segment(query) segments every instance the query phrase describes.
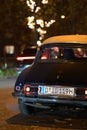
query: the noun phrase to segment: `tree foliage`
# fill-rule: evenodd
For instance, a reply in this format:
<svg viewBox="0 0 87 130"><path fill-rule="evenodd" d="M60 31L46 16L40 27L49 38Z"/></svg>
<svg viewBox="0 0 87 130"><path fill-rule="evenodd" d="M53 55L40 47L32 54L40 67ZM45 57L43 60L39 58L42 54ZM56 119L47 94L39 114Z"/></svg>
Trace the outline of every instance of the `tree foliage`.
<svg viewBox="0 0 87 130"><path fill-rule="evenodd" d="M86 16L87 12L87 0L59 0L61 1L57 1L56 4L56 11L57 15L55 16L58 16L54 19L56 19L56 22L49 28L48 29L48 35L50 35L46 37L52 36L55 35L70 34L87 34L87 14ZM61 19L61 15L65 15L65 19ZM55 28L55 31L50 31L53 30L54 30Z"/></svg>
<svg viewBox="0 0 87 130"><path fill-rule="evenodd" d="M41 4L41 0L32 0L36 2L37 6L41 6L41 10L36 14L34 14L37 20L38 19L43 19L44 21L48 21L55 18L56 22L52 24L49 28L45 28L47 32L44 38L55 35L68 34L87 34L87 0L49 0L49 3L47 4ZM10 43L14 42L14 44L21 45L25 44L28 45L32 44L33 34L32 30L28 28L27 23L27 17L33 15L26 3L26 0L0 0L0 40L3 44ZM65 15L65 19L61 19L61 15Z"/></svg>
<svg viewBox="0 0 87 130"><path fill-rule="evenodd" d="M26 40L30 38L30 34L29 34L31 30L27 27L27 21L26 17L28 16L28 8L25 2L25 0L0 0L0 33L1 31L0 39L3 44L18 44L18 45L28 42L28 41Z"/></svg>

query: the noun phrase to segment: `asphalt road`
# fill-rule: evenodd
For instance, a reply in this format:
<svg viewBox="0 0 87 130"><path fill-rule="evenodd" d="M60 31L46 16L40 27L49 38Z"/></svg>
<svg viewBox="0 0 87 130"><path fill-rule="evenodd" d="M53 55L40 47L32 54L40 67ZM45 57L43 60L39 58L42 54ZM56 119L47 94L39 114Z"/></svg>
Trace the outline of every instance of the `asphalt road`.
<svg viewBox="0 0 87 130"><path fill-rule="evenodd" d="M87 130L87 113L86 113L83 111L78 112L63 110L55 111L41 111L33 115L29 116L25 116L21 114L20 113L17 102L17 99L12 97L11 92L12 94L14 84L16 79L14 78L10 78L12 79L7 79L1 80L0 78L0 130Z"/></svg>

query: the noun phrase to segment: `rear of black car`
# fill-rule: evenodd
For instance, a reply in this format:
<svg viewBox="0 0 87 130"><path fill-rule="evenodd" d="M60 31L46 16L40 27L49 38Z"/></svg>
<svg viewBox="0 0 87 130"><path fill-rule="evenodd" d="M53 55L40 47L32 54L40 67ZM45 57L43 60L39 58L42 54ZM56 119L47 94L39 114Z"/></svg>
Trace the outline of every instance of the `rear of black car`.
<svg viewBox="0 0 87 130"><path fill-rule="evenodd" d="M87 73L87 69L85 66L86 63L80 63L80 61L77 62L73 61L62 61L64 62L59 62L57 65L56 63L51 65L48 63L49 68L46 68L47 64L47 63L35 65L33 68L33 65L30 69L29 74L27 74L26 81L27 81L23 88L24 94L28 97L35 97L35 100L39 101L39 100L43 102L44 101L48 103L48 101L50 101L50 103L52 103L54 99L54 103L63 103L62 99L66 101L64 102L72 102L69 104L73 104L74 101L79 100L86 101L87 95L87 81L86 77ZM84 105L87 105L87 104L81 103L84 107ZM77 106L80 105L80 102L78 102ZM45 71L43 73L43 71L45 67ZM73 100L73 102L70 101ZM49 100L47 100L48 98Z"/></svg>
<svg viewBox="0 0 87 130"><path fill-rule="evenodd" d="M18 78L16 83L15 86L13 95L18 98L19 104L20 109L23 114L27 114L30 112L31 114L34 110L34 108L54 109L62 106L66 107L64 106L75 108L86 108L87 106L87 59L87 51L86 46L81 45L77 44L77 46L71 45L64 46L64 44L63 43L60 47L60 44L50 44L52 45L48 45L42 46L42 47L39 52L33 65L25 70L23 72ZM67 56L68 52L66 55L64 53L67 49L69 53L71 49L75 50L74 51L74 55L76 57L72 57L73 55L72 55L67 58ZM84 54L82 54L84 49L85 49ZM48 51L50 55L51 54L49 57L48 53ZM57 53L55 52L56 50L57 52ZM55 53L55 54L53 53L54 51Z"/></svg>

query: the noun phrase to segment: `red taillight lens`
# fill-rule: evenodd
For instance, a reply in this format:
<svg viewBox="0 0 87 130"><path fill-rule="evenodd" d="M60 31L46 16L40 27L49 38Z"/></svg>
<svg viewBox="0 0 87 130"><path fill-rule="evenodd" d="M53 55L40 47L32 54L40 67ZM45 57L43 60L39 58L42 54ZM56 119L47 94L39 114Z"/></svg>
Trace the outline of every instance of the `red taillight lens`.
<svg viewBox="0 0 87 130"><path fill-rule="evenodd" d="M24 87L24 89L23 90L25 95L29 96L30 94L30 85L25 84Z"/></svg>
<svg viewBox="0 0 87 130"><path fill-rule="evenodd" d="M28 84L25 84L23 90L25 95L28 96L36 96L37 94L38 89L37 88L36 86L32 86Z"/></svg>
<svg viewBox="0 0 87 130"><path fill-rule="evenodd" d="M85 95L84 97L87 101L87 87L85 90Z"/></svg>
<svg viewBox="0 0 87 130"><path fill-rule="evenodd" d="M77 89L76 93L77 95L82 97L83 99L87 99L87 88L79 88L81 89Z"/></svg>
<svg viewBox="0 0 87 130"><path fill-rule="evenodd" d="M34 60L35 58L35 56L28 56L24 57L19 57L15 58L19 61L26 60Z"/></svg>
<svg viewBox="0 0 87 130"><path fill-rule="evenodd" d="M85 91L85 89L77 89L76 92L77 95L84 95Z"/></svg>
<svg viewBox="0 0 87 130"><path fill-rule="evenodd" d="M85 95L87 95L87 89L85 89Z"/></svg>

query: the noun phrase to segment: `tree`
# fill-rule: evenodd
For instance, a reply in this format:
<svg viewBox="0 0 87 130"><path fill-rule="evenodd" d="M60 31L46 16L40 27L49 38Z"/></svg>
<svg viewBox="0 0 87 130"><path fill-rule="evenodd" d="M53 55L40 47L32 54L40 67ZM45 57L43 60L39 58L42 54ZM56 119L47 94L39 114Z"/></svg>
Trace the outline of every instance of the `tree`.
<svg viewBox="0 0 87 130"><path fill-rule="evenodd" d="M55 2L52 0L50 0L48 3L48 0L26 0L26 2L29 8L30 13L28 19L28 26L31 30L32 29L34 35L33 37L33 41L35 44L38 43L44 39L44 35L47 33L46 28L50 27L55 21L55 14L56 16L55 9Z"/></svg>
<svg viewBox="0 0 87 130"><path fill-rule="evenodd" d="M29 39L31 42L30 35L30 31L32 31L28 28L27 23L27 19L26 19L28 15L28 8L26 4L25 0L5 0L7 1L0 0L0 37L1 43L6 44L17 44L17 46L22 46L20 45L26 44L28 43L29 45Z"/></svg>
<svg viewBox="0 0 87 130"><path fill-rule="evenodd" d="M80 0L60 0L62 1L57 1L56 4L57 5L56 8L57 17L55 18L56 20L56 22L50 27L48 32L52 32L50 31L54 29L52 28L55 28L55 32L53 32L50 34L51 36L54 35L71 34L87 34L87 14L86 16L87 12L87 0L82 0L84 1ZM64 15L65 17L63 20L61 17L61 15Z"/></svg>
<svg viewBox="0 0 87 130"><path fill-rule="evenodd" d="M36 44L36 41L41 40L41 41L48 37L56 35L69 34L87 34L87 14L87 0L0 0L0 42L4 44L9 43L13 44L11 43L17 44L18 47L23 46L27 45L27 46ZM31 24L33 28L30 27L30 23ZM61 17L61 16L65 16L66 17Z"/></svg>

